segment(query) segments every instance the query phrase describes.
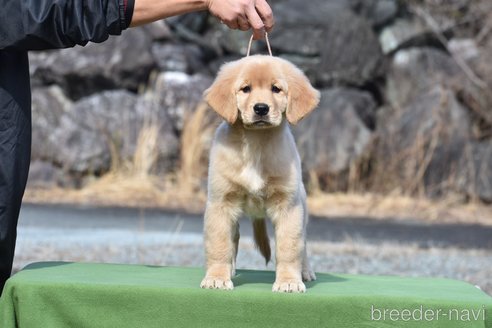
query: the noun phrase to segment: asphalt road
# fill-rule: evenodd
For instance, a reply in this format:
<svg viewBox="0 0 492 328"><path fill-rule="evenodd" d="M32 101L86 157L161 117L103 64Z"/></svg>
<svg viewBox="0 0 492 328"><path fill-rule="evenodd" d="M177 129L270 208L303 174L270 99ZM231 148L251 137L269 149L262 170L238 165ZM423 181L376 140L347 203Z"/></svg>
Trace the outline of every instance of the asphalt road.
<svg viewBox="0 0 492 328"><path fill-rule="evenodd" d="M308 227L308 239L312 241L324 241L339 242L349 239L371 244L378 244L382 242L395 242L401 244L408 244L417 245L422 248L431 247L442 247L492 249L492 226L484 226L477 224L432 224L414 221L378 220L363 218L332 217L327 218L311 217ZM118 208L98 208L34 205L26 204L22 206L19 222L19 228L39 229L55 229L62 233L71 234L78 230L85 230L89 229L100 233L114 231L139 231L167 233L171 234L179 230L180 234L201 236L203 227L203 219L201 215L186 214L152 209ZM252 236L251 225L247 219L241 219L240 224L241 236Z"/></svg>

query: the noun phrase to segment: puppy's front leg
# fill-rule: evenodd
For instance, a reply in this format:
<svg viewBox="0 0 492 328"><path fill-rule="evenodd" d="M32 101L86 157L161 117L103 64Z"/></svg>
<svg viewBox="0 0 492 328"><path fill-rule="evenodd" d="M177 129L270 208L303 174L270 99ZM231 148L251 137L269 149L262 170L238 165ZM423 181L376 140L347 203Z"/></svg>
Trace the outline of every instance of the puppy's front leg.
<svg viewBox="0 0 492 328"><path fill-rule="evenodd" d="M231 280L231 276L233 269L233 262L236 249L235 250L234 238L236 234L237 216L237 210L230 205L217 202L218 203L209 202L206 207L204 225L204 229L206 264L206 275L200 285L203 288L218 289L225 289L229 290L233 289L233 284Z"/></svg>
<svg viewBox="0 0 492 328"><path fill-rule="evenodd" d="M302 280L302 260L305 244L304 240L305 236L303 220L304 214L304 208L301 201L293 205L288 205L276 208L270 215L275 227L276 249L276 279L272 289L275 292L305 292L306 288Z"/></svg>

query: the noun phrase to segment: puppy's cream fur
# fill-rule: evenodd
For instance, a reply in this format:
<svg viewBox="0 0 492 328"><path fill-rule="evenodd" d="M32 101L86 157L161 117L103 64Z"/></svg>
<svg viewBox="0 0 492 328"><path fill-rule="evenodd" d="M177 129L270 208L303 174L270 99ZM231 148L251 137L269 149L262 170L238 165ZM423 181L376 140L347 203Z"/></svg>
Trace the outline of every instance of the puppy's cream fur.
<svg viewBox="0 0 492 328"><path fill-rule="evenodd" d="M233 289L231 278L234 274L239 236L238 220L242 213L252 217L255 241L266 261L270 261L270 248L265 223L265 218L270 218L275 228L276 248L276 278L272 290L283 292L305 292L304 281L314 280L315 276L308 263L305 238L308 215L306 205L306 195L301 176L301 164L294 140L287 122L295 124L316 107L319 101L319 92L314 89L301 71L289 62L276 57L256 55L244 58L224 65L210 88L204 92L207 103L226 120L217 129L210 156L208 195L204 227L206 259L206 275L201 284L201 288ZM257 115L253 107L259 103L269 105L268 115Z"/></svg>

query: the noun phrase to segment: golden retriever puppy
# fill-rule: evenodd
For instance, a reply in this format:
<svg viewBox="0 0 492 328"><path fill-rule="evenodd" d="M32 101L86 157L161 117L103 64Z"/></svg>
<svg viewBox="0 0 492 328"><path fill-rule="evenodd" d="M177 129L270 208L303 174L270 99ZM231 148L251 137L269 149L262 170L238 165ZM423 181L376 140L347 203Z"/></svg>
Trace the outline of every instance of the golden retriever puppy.
<svg viewBox="0 0 492 328"><path fill-rule="evenodd" d="M201 284L201 288L233 289L232 277L235 273L235 264L239 239L238 220L243 213L252 218L256 244L268 263L270 259L270 246L267 234L265 219L270 218L275 229L276 249L276 277L272 290L278 292L305 292L304 281L315 280L315 273L311 270L306 253L306 226L308 218L305 189L302 181L300 159L288 123L295 124L316 107L319 101L319 92L313 88L304 74L290 62L276 57L254 55L223 65L214 83L204 94L206 101L225 121L218 127L211 150L208 179L208 199L205 213L204 232L206 259L206 275Z"/></svg>

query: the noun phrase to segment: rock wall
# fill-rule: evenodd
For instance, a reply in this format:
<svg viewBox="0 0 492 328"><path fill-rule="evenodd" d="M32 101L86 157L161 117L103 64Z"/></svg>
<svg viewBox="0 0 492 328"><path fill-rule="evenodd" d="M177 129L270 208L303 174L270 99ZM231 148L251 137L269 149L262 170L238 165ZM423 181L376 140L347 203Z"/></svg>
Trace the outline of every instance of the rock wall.
<svg viewBox="0 0 492 328"><path fill-rule="evenodd" d="M411 194L421 193L432 196L443 196L451 193L492 202L492 10L492 2L485 0L412 1L382 0L276 0L272 2L277 24L270 38L274 54L288 59L303 69L322 95L319 108L293 129L302 159L307 185L329 191L344 190L387 192L397 190ZM156 155L149 173L162 174L176 172L181 165L183 128L201 102L201 94L208 87L221 64L245 55L250 34L228 29L206 13L194 13L132 29L103 43L61 50L30 53L33 94L33 147L30 186L82 186L89 177L104 175L118 163L134 161L142 132L152 126L158 129ZM264 42L255 42L252 52L266 53ZM217 124L220 120L210 111L206 124Z"/></svg>

